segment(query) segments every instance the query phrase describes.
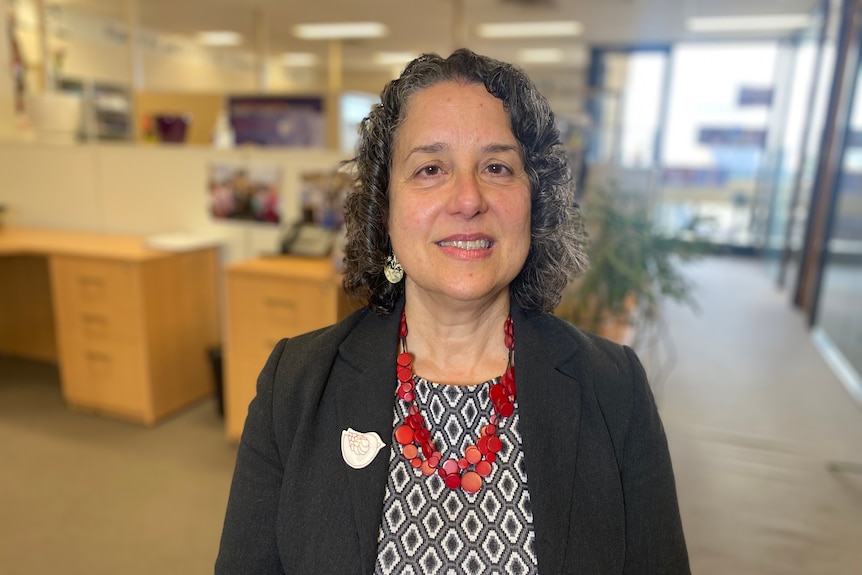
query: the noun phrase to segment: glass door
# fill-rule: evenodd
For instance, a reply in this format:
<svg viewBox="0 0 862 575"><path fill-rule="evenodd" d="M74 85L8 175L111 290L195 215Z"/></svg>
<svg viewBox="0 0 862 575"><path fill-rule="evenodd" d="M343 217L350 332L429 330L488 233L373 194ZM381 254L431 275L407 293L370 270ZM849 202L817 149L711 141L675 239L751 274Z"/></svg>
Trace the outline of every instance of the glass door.
<svg viewBox="0 0 862 575"><path fill-rule="evenodd" d="M825 259L817 302L815 321L821 339L827 339L843 364L843 374L845 381L855 379L855 390L862 402L862 302L862 70L859 37L859 28L862 24L862 6L856 12L856 41L853 49L856 54L856 70L853 88L849 121L844 134L844 148L836 181L835 198L830 220Z"/></svg>
<svg viewBox="0 0 862 575"><path fill-rule="evenodd" d="M770 127L769 172L763 181L764 187L759 193L760 198L768 198L763 213L755 213L756 223L760 224L758 243L779 284L783 284L789 251L798 253L800 237L799 229L804 229L804 222L791 220L804 218L804 211L798 209L798 204L806 205L809 197L816 150L812 144L819 140L826 111L826 100L823 88L829 85L819 80L823 51L824 20L822 12L818 11L811 25L796 38L783 47L785 65L776 88L784 105L774 110L773 121Z"/></svg>

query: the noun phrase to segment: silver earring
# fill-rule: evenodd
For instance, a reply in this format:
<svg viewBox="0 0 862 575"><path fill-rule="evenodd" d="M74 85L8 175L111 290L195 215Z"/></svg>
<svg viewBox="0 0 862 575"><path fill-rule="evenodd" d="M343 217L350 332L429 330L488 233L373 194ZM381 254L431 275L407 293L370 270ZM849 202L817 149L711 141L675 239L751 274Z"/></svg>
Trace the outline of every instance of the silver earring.
<svg viewBox="0 0 862 575"><path fill-rule="evenodd" d="M384 273L386 278L390 283L395 284L399 283L403 279L404 273L403 268L398 261L396 256L393 253L388 256L387 261L384 267Z"/></svg>

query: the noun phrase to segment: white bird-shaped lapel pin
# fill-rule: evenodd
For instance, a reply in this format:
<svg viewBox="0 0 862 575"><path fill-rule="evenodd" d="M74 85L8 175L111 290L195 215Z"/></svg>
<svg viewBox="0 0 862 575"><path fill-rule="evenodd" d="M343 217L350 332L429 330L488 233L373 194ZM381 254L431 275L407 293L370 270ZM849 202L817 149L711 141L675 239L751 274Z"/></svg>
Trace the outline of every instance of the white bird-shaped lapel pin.
<svg viewBox="0 0 862 575"><path fill-rule="evenodd" d="M379 451L386 445L376 432L368 432L362 433L349 428L342 431L341 444L341 450L344 461L351 467L355 469L360 469L369 465Z"/></svg>

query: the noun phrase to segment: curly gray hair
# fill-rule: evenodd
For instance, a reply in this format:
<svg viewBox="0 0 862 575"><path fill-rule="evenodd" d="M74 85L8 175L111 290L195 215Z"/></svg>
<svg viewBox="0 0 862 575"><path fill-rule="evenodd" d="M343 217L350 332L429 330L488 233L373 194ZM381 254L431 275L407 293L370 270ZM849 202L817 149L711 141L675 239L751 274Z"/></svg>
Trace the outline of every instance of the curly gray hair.
<svg viewBox="0 0 862 575"><path fill-rule="evenodd" d="M531 246L524 265L510 286L511 297L522 308L550 312L556 307L567 284L586 268L585 234L566 154L548 102L523 71L512 65L461 48L445 59L435 54L425 54L410 62L399 77L386 85L381 94L381 100L361 123L357 156L348 163L355 171L355 184L345 201L346 238L344 287L348 294L365 300L370 308L379 313L390 313L404 292L404 283L391 284L385 279L383 269L391 250L387 228L389 205L388 189L395 133L403 121L406 107L411 97L419 91L444 82L454 81L484 85L489 93L502 101L509 115L513 133L523 149L525 168L531 187Z"/></svg>

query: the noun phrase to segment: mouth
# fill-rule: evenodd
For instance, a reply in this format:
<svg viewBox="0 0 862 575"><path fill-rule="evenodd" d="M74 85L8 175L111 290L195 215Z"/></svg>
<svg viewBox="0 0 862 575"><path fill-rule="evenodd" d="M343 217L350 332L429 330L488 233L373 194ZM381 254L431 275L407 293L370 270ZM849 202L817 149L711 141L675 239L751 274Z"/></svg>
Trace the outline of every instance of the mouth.
<svg viewBox="0 0 862 575"><path fill-rule="evenodd" d="M476 240L463 240L443 241L437 242L437 245L441 247L453 247L465 250L482 250L490 248L493 243L487 239L478 239Z"/></svg>

